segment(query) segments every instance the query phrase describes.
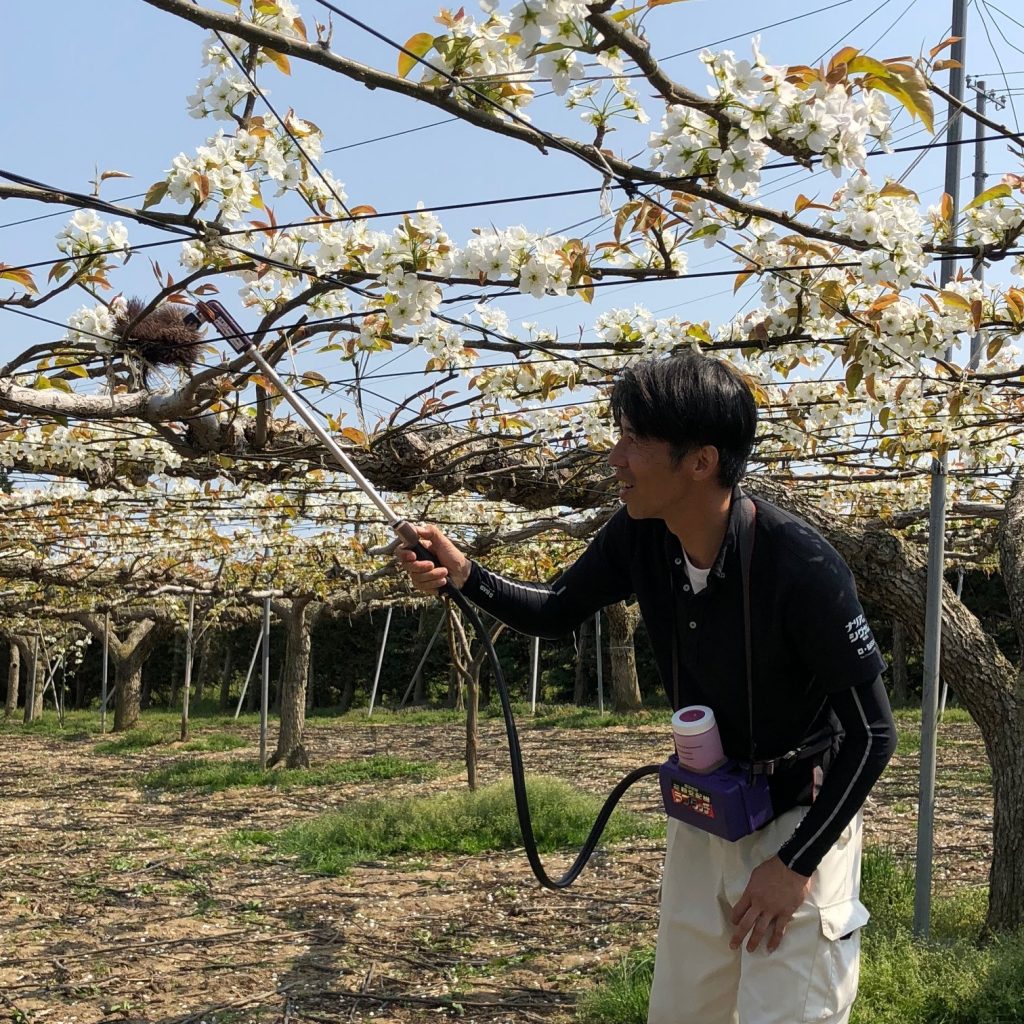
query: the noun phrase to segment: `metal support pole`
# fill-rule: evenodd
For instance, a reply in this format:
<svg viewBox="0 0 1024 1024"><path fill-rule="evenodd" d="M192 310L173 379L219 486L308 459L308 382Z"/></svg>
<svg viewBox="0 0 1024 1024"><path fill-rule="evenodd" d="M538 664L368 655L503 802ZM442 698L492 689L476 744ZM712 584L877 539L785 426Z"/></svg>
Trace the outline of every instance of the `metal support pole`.
<svg viewBox="0 0 1024 1024"><path fill-rule="evenodd" d="M974 197L979 196L985 189L985 135L986 127L979 119L976 124L974 183ZM985 341L984 332L979 330L972 338L969 367L975 370L980 360L980 354ZM976 111L980 116L985 116L987 101L985 80L978 80L972 85L976 92ZM979 281L984 281L984 259L976 259L972 267L972 276Z"/></svg>
<svg viewBox="0 0 1024 1024"><path fill-rule="evenodd" d="M943 677L941 688L938 712L938 721L941 722L945 711L948 693L948 684ZM965 573L962 567L958 571L956 591L956 596L958 600L961 598Z"/></svg>
<svg viewBox="0 0 1024 1024"><path fill-rule="evenodd" d="M194 614L195 598L194 594L189 596L188 605L188 627L186 641L186 654L183 692L180 740L184 742L188 739L189 729L189 702L194 651Z"/></svg>
<svg viewBox="0 0 1024 1024"><path fill-rule="evenodd" d="M536 714L536 706L539 670L539 647L540 637L534 637L531 648L531 714Z"/></svg>
<svg viewBox="0 0 1024 1024"><path fill-rule="evenodd" d="M237 705L234 719L238 719L246 696L248 687L257 658L260 654L263 635L262 625L260 632L257 638Z"/></svg>
<svg viewBox="0 0 1024 1024"><path fill-rule="evenodd" d="M601 641L601 615L599 610L595 615L594 621L595 633L596 671L597 675L598 709L600 714L604 714L603 673L602 644Z"/></svg>
<svg viewBox="0 0 1024 1024"><path fill-rule="evenodd" d="M943 574L945 545L947 453L943 452L932 462L924 649L918 821L913 932L926 938L929 932L932 876L937 725L941 647ZM949 90L953 98L949 108L944 188L952 200L952 240L956 238L959 210L960 145L962 116L960 109L963 97L967 0L953 0L952 35L957 38L950 55L955 63L950 72ZM955 261L947 260L942 263L941 280L943 287L952 280L956 270ZM946 359L952 360L952 352L947 352Z"/></svg>
<svg viewBox="0 0 1024 1024"><path fill-rule="evenodd" d="M381 669L393 612L393 606L389 606L387 612L383 636L377 661L375 673L370 699L368 711L368 717L372 716L375 701L377 692Z"/></svg>
<svg viewBox="0 0 1024 1024"><path fill-rule="evenodd" d="M441 616L429 641L413 673L407 688L403 696L400 707L404 707L412 693L416 679L423 667L427 658L430 653L448 613L446 603L444 612Z"/></svg>
<svg viewBox="0 0 1024 1024"><path fill-rule="evenodd" d="M267 597L264 601L263 612L262 637L262 667L260 713L259 746L260 769L265 770L267 766L267 742L269 699L270 667L270 636L271 598Z"/></svg>
<svg viewBox="0 0 1024 1024"><path fill-rule="evenodd" d="M34 638L31 665L26 696L26 700L23 719L26 724L34 721L36 685L36 678L38 663L38 652L39 642L38 637Z"/></svg>
<svg viewBox="0 0 1024 1024"><path fill-rule="evenodd" d="M108 610L105 614L103 644L101 694L101 735L105 735L106 719L106 710L108 699L109 638L110 620L110 615Z"/></svg>

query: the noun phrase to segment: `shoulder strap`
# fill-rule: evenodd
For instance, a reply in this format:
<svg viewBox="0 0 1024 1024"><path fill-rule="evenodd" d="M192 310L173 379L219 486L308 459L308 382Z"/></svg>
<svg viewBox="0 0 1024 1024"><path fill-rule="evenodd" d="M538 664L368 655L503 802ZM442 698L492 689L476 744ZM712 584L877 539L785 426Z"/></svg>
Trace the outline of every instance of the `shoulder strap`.
<svg viewBox="0 0 1024 1024"><path fill-rule="evenodd" d="M756 521L756 507L752 499L746 494L742 494L740 541L741 586L743 595L744 639L749 736L750 740L750 760L753 765L756 758L756 749L754 735L753 674L750 584L750 576L755 537Z"/></svg>

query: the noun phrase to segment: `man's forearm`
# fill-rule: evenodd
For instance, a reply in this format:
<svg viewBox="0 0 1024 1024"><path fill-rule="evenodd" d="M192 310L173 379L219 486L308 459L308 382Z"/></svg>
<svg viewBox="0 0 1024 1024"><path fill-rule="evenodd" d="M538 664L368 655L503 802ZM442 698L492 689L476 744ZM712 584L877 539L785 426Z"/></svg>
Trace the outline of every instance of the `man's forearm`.
<svg viewBox="0 0 1024 1024"><path fill-rule="evenodd" d="M872 683L838 692L831 696L830 703L845 732L839 751L813 804L792 836L779 851L779 857L786 866L805 876L810 876L856 814L888 762L896 747L896 730L883 684L880 677Z"/></svg>

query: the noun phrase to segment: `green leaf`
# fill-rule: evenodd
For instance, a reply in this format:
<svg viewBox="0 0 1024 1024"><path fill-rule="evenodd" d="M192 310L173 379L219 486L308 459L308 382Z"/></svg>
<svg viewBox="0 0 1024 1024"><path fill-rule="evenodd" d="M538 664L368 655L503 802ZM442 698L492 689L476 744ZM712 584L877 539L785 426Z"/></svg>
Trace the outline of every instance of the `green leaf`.
<svg viewBox="0 0 1024 1024"><path fill-rule="evenodd" d="M845 379L847 391L850 395L854 394L863 377L864 372L863 367L860 363L852 363L847 370Z"/></svg>
<svg viewBox="0 0 1024 1024"><path fill-rule="evenodd" d="M302 381L303 385L309 388L313 388L317 387L324 388L328 387L328 381L323 375L315 371L305 371L302 377Z"/></svg>
<svg viewBox="0 0 1024 1024"><path fill-rule="evenodd" d="M900 101L913 117L919 117L929 132L934 134L934 112L927 80L917 69L906 65L899 66L887 65L887 76L873 75L864 80L864 88L874 88L887 93Z"/></svg>
<svg viewBox="0 0 1024 1024"><path fill-rule="evenodd" d="M34 293L38 291L30 271L23 268L9 268L7 264L0 263L0 279L10 280L20 285L27 291Z"/></svg>
<svg viewBox="0 0 1024 1024"><path fill-rule="evenodd" d="M275 50L265 47L261 47L263 54L279 68L284 74L289 75L291 74L290 64L286 55Z"/></svg>
<svg viewBox="0 0 1024 1024"><path fill-rule="evenodd" d="M143 209L156 205L161 202L167 193L169 185L166 180L162 180L153 184L146 193L143 204Z"/></svg>
<svg viewBox="0 0 1024 1024"><path fill-rule="evenodd" d="M1010 185L1004 182L990 188L977 195L973 200L964 207L965 210L973 209L993 200L1000 198L1009 198L1012 194L1012 189Z"/></svg>
<svg viewBox="0 0 1024 1024"><path fill-rule="evenodd" d="M941 290L939 294L945 306L971 312L971 303L958 293L948 290Z"/></svg>
<svg viewBox="0 0 1024 1024"><path fill-rule="evenodd" d="M434 46L434 37L428 33L417 33L405 42L404 48L419 57L425 56ZM400 53L398 58L397 69L399 77L406 78L418 62L415 58L406 53Z"/></svg>

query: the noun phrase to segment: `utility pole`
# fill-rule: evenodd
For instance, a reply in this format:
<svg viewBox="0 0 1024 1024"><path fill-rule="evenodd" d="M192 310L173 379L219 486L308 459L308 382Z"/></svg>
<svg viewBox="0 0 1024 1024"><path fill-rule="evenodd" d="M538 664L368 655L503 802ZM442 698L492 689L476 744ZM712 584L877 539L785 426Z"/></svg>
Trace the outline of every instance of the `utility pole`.
<svg viewBox="0 0 1024 1024"><path fill-rule="evenodd" d="M937 728L941 648L943 576L945 546L947 454L943 451L932 462L929 522L920 758L919 809L915 876L914 935L927 937L929 931L932 877ZM951 242L956 240L959 209L960 149L968 0L953 0L951 34L957 41L953 43L950 56L955 63L950 70L949 91L952 97L949 106L944 190L951 198ZM956 267L954 260L944 260L939 281L943 289L954 278ZM953 351L946 351L946 361L952 361Z"/></svg>

